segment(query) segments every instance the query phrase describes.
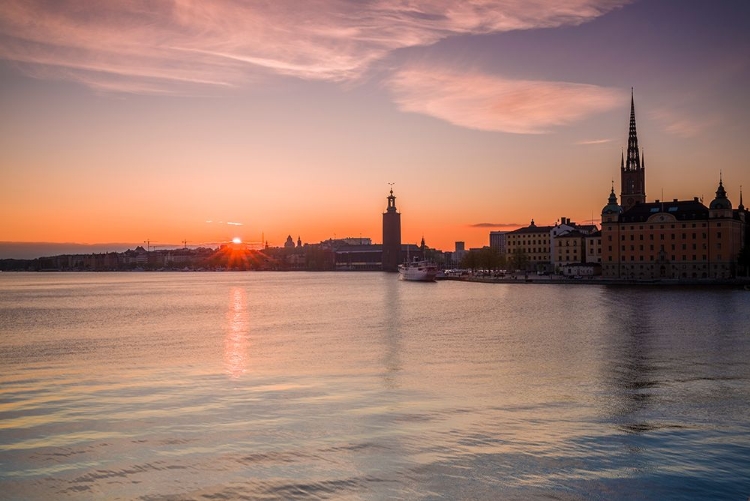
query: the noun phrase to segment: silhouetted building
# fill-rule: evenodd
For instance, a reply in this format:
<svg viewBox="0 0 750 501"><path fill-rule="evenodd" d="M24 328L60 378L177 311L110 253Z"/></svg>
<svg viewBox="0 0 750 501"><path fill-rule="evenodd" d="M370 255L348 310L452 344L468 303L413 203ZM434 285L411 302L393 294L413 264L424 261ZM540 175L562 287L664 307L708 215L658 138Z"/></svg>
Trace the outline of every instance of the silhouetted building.
<svg viewBox="0 0 750 501"><path fill-rule="evenodd" d="M396 272L401 261L401 224L400 215L397 211L395 203L396 198L393 194L392 188L390 194L387 198L388 204L386 212L383 213L383 229L382 252L382 267L383 271L387 271Z"/></svg>

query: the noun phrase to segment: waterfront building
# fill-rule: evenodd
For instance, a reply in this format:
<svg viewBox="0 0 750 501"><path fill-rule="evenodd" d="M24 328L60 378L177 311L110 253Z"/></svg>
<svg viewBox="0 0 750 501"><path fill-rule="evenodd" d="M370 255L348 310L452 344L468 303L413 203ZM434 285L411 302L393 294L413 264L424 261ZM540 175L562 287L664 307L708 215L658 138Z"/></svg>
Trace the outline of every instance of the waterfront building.
<svg viewBox="0 0 750 501"><path fill-rule="evenodd" d="M667 278L674 279L729 278L735 275L737 259L744 243L750 217L742 202L735 210L726 193L721 175L715 197L707 208L699 199L645 202L645 170L638 154L638 146L633 100L631 95L631 109L627 161L621 160L621 207L617 202L613 186L606 206L602 210L601 249L602 274L607 278L650 279Z"/></svg>
<svg viewBox="0 0 750 501"><path fill-rule="evenodd" d="M601 250L602 246L601 239L601 231L598 230L585 236L585 244L586 248L585 255L585 262L589 264L597 264L601 265Z"/></svg>
<svg viewBox="0 0 750 501"><path fill-rule="evenodd" d="M396 210L395 197L391 188L389 196L387 198L387 208L383 215L383 222L382 227L383 231L382 250L382 271L398 272L398 266L401 262L401 224L400 213Z"/></svg>
<svg viewBox="0 0 750 501"><path fill-rule="evenodd" d="M585 238L584 234L577 230L573 230L554 238L555 250L552 256L555 270L559 270L561 266L567 265L573 263L585 263Z"/></svg>
<svg viewBox="0 0 750 501"><path fill-rule="evenodd" d="M504 256L507 252L507 231L491 231L489 237L489 247L496 249Z"/></svg>
<svg viewBox="0 0 750 501"><path fill-rule="evenodd" d="M551 233L555 226L536 226L533 218L528 226L511 231L507 233L507 260L510 266L525 271L531 271L535 270L540 271L550 272L550 245Z"/></svg>

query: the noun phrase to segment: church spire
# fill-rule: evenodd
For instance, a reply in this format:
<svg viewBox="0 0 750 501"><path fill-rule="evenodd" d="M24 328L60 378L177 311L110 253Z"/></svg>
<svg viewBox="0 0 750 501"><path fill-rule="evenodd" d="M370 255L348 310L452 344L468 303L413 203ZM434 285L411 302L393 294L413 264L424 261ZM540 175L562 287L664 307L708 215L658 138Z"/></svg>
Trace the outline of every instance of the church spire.
<svg viewBox="0 0 750 501"><path fill-rule="evenodd" d="M631 87L631 106L628 143L627 159L626 170L629 171L639 170L641 166L638 143L634 105L633 89Z"/></svg>
<svg viewBox="0 0 750 501"><path fill-rule="evenodd" d="M645 203L646 198L645 191L645 170L641 160L638 142L636 125L633 88L631 88L631 103L628 142L627 152L621 160L621 202L624 210L628 210L639 203Z"/></svg>

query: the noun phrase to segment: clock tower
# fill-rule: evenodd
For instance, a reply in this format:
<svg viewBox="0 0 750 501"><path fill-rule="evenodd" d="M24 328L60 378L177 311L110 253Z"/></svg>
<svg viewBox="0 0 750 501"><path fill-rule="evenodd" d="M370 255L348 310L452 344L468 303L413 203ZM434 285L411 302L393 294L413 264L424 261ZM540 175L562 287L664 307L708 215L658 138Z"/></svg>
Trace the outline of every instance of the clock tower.
<svg viewBox="0 0 750 501"><path fill-rule="evenodd" d="M645 190L645 155L643 161L639 152L637 136L633 94L631 88L631 106L627 158L623 155L621 158L621 194L620 199L624 212L639 203L645 203L646 199Z"/></svg>

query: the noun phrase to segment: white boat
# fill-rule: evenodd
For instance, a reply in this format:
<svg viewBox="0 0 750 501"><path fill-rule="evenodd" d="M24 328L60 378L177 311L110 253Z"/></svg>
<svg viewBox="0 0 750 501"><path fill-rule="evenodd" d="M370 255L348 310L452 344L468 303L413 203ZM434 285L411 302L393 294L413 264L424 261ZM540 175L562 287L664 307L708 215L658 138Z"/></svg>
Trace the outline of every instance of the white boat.
<svg viewBox="0 0 750 501"><path fill-rule="evenodd" d="M400 280L417 281L435 281L438 270L437 266L433 263L425 261L411 261L398 266Z"/></svg>

